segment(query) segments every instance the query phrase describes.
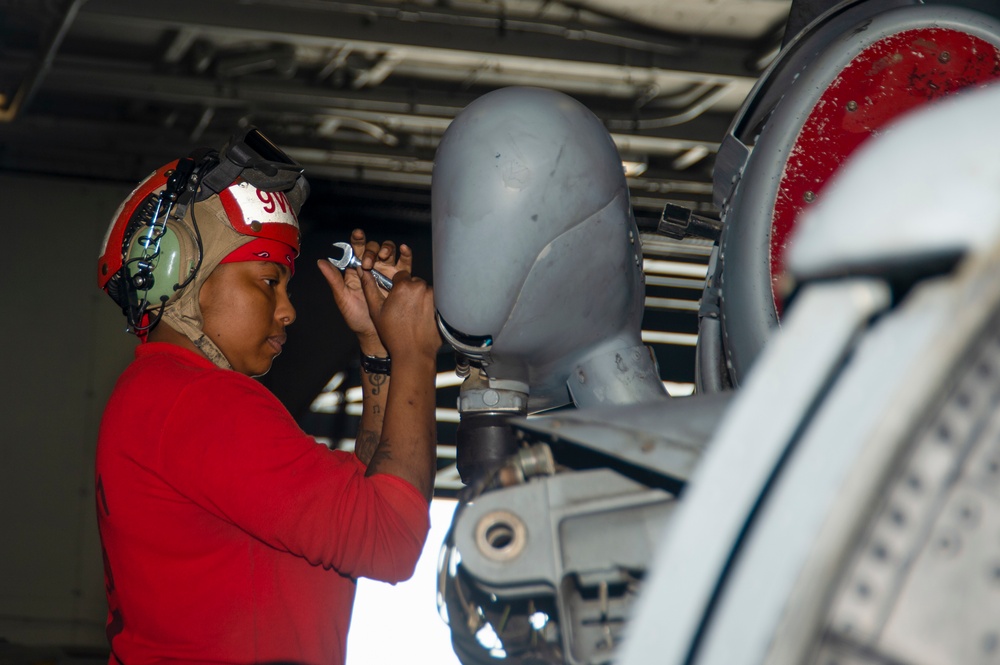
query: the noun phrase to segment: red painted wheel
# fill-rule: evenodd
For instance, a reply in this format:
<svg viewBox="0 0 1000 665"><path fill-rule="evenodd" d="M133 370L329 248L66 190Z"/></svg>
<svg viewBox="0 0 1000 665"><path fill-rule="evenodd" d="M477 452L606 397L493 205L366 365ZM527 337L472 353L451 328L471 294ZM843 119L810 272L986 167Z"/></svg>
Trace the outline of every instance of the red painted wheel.
<svg viewBox="0 0 1000 665"><path fill-rule="evenodd" d="M785 249L804 210L818 200L841 164L870 137L888 128L893 120L912 109L958 91L1000 79L1000 5L991 10L996 16L957 5L965 0L927 1L914 6L903 0L860 0L845 2L818 19L788 45L752 91L720 147L715 166L715 198L725 222L712 275L704 297L697 355L696 378L699 392L709 392L740 384L780 319L782 305L779 286L785 266ZM717 297L717 314L711 305Z"/></svg>
<svg viewBox="0 0 1000 665"><path fill-rule="evenodd" d="M922 28L900 32L878 40L859 53L820 96L797 136L782 172L772 218L770 245L770 270L776 311L781 312L781 301L777 283L784 269L784 258L788 239L801 213L809 204L819 200L826 185L842 162L868 139L906 111L965 88L1000 78L1000 48L980 38L954 29Z"/></svg>

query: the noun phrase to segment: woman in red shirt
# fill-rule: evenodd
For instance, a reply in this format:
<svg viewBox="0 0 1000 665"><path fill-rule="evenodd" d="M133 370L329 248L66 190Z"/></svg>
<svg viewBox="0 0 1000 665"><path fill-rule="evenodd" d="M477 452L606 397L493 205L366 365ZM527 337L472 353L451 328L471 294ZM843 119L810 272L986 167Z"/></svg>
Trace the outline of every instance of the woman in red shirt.
<svg viewBox="0 0 1000 665"><path fill-rule="evenodd" d="M99 283L122 307L131 328L144 342L116 385L102 419L96 460L97 500L109 602L108 631L112 662L343 663L356 578L362 576L393 582L410 577L426 537L435 463L434 376L438 338L431 287L409 274L413 256L407 247L369 242L359 229L350 240L364 267L342 274L329 264L319 264L339 308L359 340L365 361L363 413L355 455L326 448L304 433L274 395L252 378L266 373L286 342L286 330L296 318L287 290L300 244L296 212L307 191L299 168L280 151L258 155L245 131L219 153L203 151L157 170L126 199L112 221L98 266ZM391 292L381 290L368 272L375 266L394 281Z"/></svg>

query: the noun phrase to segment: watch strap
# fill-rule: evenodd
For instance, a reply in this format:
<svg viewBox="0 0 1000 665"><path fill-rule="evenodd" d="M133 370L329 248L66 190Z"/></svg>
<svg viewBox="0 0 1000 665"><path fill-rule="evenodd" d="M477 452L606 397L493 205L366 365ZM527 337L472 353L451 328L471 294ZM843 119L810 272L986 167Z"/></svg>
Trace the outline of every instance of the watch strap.
<svg viewBox="0 0 1000 665"><path fill-rule="evenodd" d="M391 375L391 357L383 357L371 356L361 353L360 356L360 364L362 369L365 373Z"/></svg>

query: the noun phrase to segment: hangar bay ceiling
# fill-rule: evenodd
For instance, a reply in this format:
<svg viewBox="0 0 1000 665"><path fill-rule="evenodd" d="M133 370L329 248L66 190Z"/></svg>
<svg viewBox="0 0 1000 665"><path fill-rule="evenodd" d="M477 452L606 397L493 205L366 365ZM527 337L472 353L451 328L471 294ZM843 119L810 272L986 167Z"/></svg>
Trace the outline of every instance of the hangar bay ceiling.
<svg viewBox="0 0 1000 665"><path fill-rule="evenodd" d="M174 0L165 3L122 0L0 0L0 169L136 181L184 147L221 144L237 124L257 124L307 168L311 181L325 182L383 209L407 202L413 222L428 220L422 197L428 192L436 143L456 113L481 94L504 85L533 85L559 89L580 99L608 125L627 164L636 215L657 218L667 200L710 212L711 164L732 116L780 44L790 0L444 0L361 2L326 0Z"/></svg>

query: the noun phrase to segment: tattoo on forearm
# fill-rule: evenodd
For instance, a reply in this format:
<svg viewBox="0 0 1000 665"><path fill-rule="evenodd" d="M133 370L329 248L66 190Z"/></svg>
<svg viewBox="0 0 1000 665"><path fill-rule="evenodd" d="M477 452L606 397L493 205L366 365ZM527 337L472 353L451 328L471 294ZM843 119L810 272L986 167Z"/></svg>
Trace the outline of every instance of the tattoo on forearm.
<svg viewBox="0 0 1000 665"><path fill-rule="evenodd" d="M356 444L356 455L365 465L370 464L378 445L378 434L370 430L362 430L359 434Z"/></svg>
<svg viewBox="0 0 1000 665"><path fill-rule="evenodd" d="M369 379L372 385L372 395L379 395L382 387L385 383L387 378L385 374L378 374L377 373L369 375Z"/></svg>
<svg viewBox="0 0 1000 665"><path fill-rule="evenodd" d="M391 461L393 458L391 448L390 441L387 439L380 442L377 446L368 465L370 470L385 461Z"/></svg>
<svg viewBox="0 0 1000 665"><path fill-rule="evenodd" d="M381 409L380 405L376 404L372 406L372 408L373 414L377 415L381 413Z"/></svg>

